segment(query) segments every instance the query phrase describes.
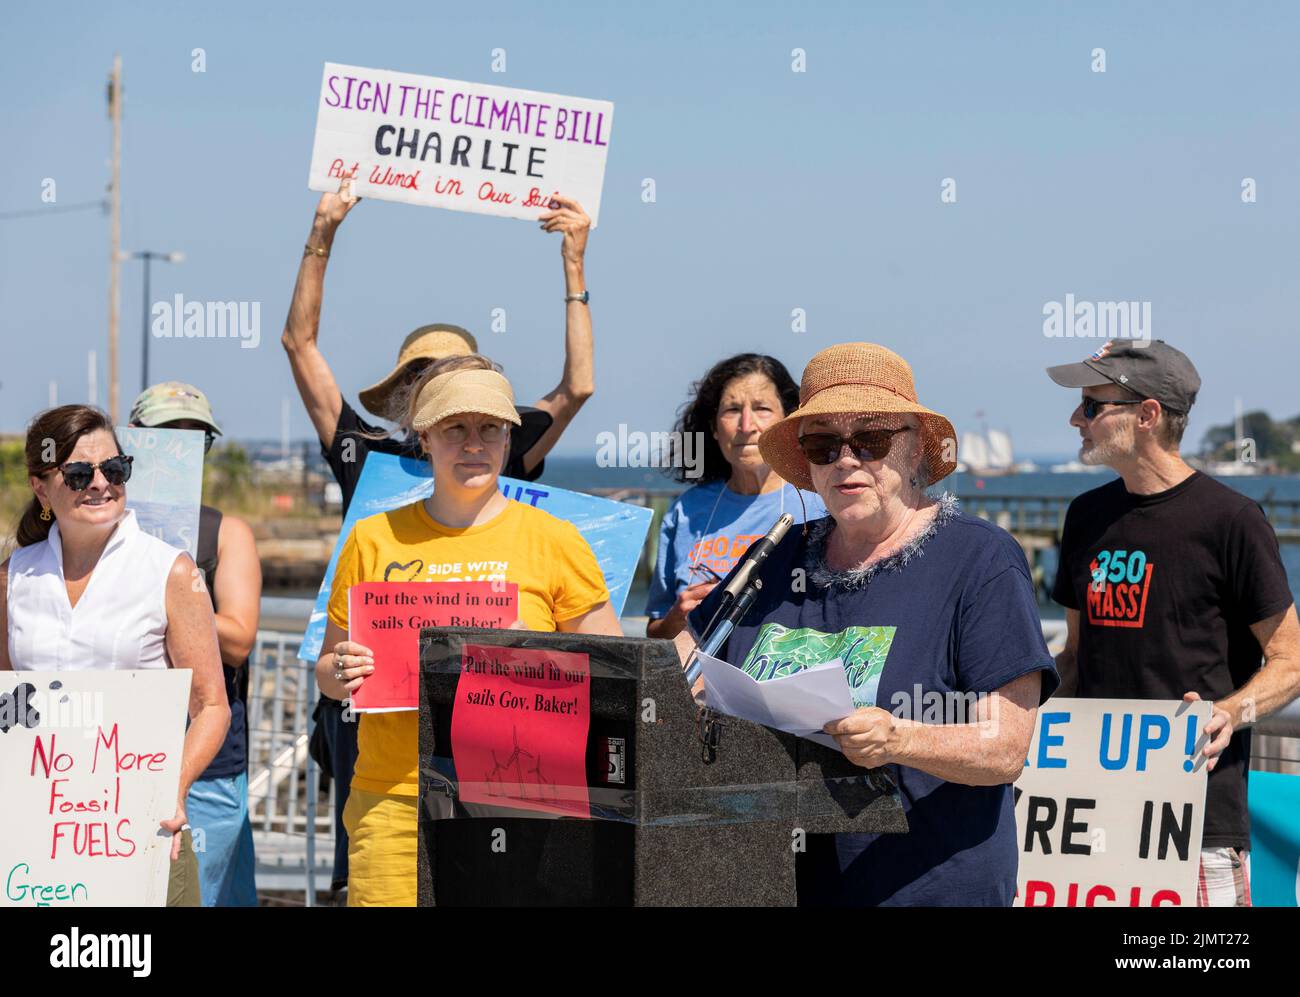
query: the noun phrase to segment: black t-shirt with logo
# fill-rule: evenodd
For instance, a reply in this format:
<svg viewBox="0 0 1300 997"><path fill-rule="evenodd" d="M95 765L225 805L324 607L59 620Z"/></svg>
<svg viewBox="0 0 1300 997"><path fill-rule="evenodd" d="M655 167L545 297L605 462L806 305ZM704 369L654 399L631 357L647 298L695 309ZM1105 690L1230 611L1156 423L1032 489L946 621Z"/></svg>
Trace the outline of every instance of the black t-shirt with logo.
<svg viewBox="0 0 1300 997"><path fill-rule="evenodd" d="M321 451L342 491L342 511L345 517L359 480L366 456L371 451L421 459L424 455L417 439L404 440L390 437L374 438L362 434L380 433L384 431L361 419L348 402L344 399L331 446ZM538 432L530 440L520 433L511 433L511 445L501 474L505 476L527 481L536 481L543 473L545 461L541 460L531 472L525 470L521 446L531 446ZM529 412L526 418L543 420L548 427L552 418L546 412ZM346 439L354 442L346 455L344 449Z"/></svg>
<svg viewBox="0 0 1300 997"><path fill-rule="evenodd" d="M1198 471L1171 489L1151 495L1131 495L1120 478L1076 498L1070 505L1064 525L1059 569L1052 597L1059 603L1080 613L1077 665L1079 697L1181 699L1187 691L1217 702L1245 684L1262 665L1262 651L1249 626L1286 610L1293 602L1275 534L1259 504ZM1250 848L1247 791L1251 731L1238 729L1208 778L1203 847Z"/></svg>

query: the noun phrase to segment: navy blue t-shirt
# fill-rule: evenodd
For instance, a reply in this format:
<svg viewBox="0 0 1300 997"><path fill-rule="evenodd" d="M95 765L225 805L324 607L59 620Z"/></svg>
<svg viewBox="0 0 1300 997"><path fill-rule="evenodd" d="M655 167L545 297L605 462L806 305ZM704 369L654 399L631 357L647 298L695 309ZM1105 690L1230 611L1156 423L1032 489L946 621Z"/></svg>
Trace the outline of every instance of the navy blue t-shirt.
<svg viewBox="0 0 1300 997"><path fill-rule="evenodd" d="M959 694L991 693L1027 672L1042 671L1041 704L1060 683L1043 638L1030 574L1021 547L1008 533L982 520L959 513L954 506L940 510L922 543L906 558L887 559L864 584L817 584L822 540L834 524L827 518L810 525L808 538L794 528L764 564L762 596L725 645L722 657L761 680L842 657L856 706L874 706L923 722L974 722L973 712L959 713L953 705L975 701ZM909 834L853 834L810 836L807 852L798 857L799 902L845 905L1010 905L1014 895L1018 856L1011 786L974 787L951 783L913 768L891 765L910 826ZM721 586L690 615L691 628L698 635L713 616Z"/></svg>

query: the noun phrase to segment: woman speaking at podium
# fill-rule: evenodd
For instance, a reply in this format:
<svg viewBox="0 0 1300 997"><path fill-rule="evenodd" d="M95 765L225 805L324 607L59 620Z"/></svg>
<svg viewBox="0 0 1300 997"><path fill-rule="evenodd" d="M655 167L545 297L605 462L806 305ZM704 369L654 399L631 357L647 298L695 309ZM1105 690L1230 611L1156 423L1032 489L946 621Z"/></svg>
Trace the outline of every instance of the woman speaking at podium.
<svg viewBox="0 0 1300 997"><path fill-rule="evenodd" d="M331 591L327 629L316 673L322 693L340 701L349 697L375 669L370 649L348 640L348 589L355 583L378 581L447 580L447 566L496 561L490 572L459 580L497 580L518 585L519 623L529 630L622 635L601 570L587 542L572 524L503 496L497 480L509 449L510 427L521 424L510 383L486 357L471 355L437 360L411 388L404 427L417 434L431 464L436 489L429 498L358 522L342 548ZM359 754L343 819L349 836L348 906L415 906L417 899L418 712L364 713L358 733Z"/></svg>
<svg viewBox="0 0 1300 997"><path fill-rule="evenodd" d="M793 528L761 566L762 593L725 644L724 658L760 681L837 659L843 660L856 711L827 727L848 759L867 769L887 766L895 776L910 828L907 834L812 835L796 866L800 904L867 905L1010 905L1014 893L1018 856L1010 785L1023 767L1037 709L1059 682L1044 642L1025 556L1007 532L959 511L952 496L929 497L925 489L955 470L956 448L950 421L918 403L909 364L882 346L850 342L817 353L803 374L799 408L764 432L759 445L764 460L781 478L820 495L830 515L810 524L805 536ZM694 634L706 629L722 594L720 587L688 618ZM951 709L936 723L935 702Z"/></svg>

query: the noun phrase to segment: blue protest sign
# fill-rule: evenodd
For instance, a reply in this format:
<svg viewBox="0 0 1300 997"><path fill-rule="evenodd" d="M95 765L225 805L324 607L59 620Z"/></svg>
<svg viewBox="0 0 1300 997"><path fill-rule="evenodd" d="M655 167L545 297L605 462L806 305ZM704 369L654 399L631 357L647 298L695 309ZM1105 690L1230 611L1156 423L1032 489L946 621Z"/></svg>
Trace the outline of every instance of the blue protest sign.
<svg viewBox="0 0 1300 997"><path fill-rule="evenodd" d="M123 451L133 457L132 474L127 486L127 507L135 511L138 524L142 530L196 557L203 479L204 435L201 431L151 428L132 428L118 426L115 430Z"/></svg>

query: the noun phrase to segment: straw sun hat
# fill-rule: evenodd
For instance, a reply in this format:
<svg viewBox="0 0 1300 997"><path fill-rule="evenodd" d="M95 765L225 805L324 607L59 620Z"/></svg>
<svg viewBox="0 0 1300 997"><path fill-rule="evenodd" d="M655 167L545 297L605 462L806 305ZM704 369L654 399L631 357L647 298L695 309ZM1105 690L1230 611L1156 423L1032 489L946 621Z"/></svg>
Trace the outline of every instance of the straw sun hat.
<svg viewBox="0 0 1300 997"><path fill-rule="evenodd" d="M437 360L452 356L465 356L477 353L477 344L472 334L458 326L447 324L430 324L416 329L407 336L400 347L395 367L384 379L360 392L358 397L367 410L385 420L391 417L390 406L392 394L404 377L408 365L419 360Z"/></svg>
<svg viewBox="0 0 1300 997"><path fill-rule="evenodd" d="M805 490L814 490L809 462L798 447L799 425L805 417L822 415L911 414L917 418L922 438L924 484L932 484L956 470L956 437L949 419L918 403L911 367L901 357L880 345L859 342L835 345L816 354L809 362L802 376L799 408L764 432L758 443L764 462L785 480Z"/></svg>

